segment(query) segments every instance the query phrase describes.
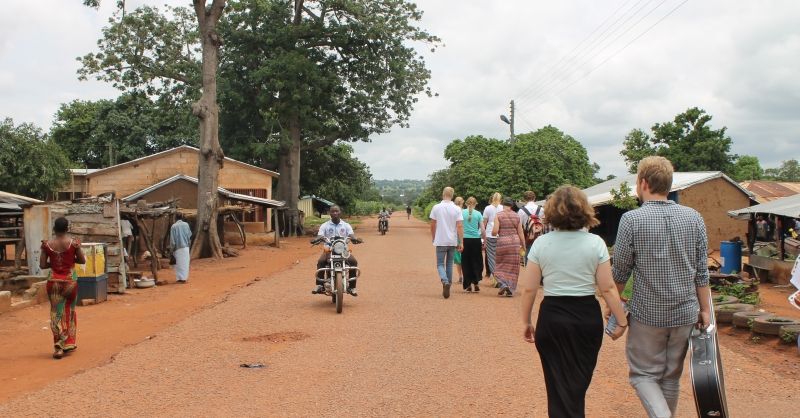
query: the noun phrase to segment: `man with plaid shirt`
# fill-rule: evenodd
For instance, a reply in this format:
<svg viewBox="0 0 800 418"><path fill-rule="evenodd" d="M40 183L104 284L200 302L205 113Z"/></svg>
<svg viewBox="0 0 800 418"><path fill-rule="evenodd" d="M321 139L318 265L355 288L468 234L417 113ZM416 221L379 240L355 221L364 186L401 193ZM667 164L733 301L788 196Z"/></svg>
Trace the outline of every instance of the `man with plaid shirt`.
<svg viewBox="0 0 800 418"><path fill-rule="evenodd" d="M613 253L613 276L621 295L633 272L633 293L628 305L631 315L626 347L630 382L636 391L649 417L674 417L678 402L679 384L692 326L708 327L710 320L710 294L707 264L707 236L703 219L697 211L666 199L672 185L673 167L664 157L647 157L638 164L637 194L644 204L638 209L625 213L621 219Z"/></svg>

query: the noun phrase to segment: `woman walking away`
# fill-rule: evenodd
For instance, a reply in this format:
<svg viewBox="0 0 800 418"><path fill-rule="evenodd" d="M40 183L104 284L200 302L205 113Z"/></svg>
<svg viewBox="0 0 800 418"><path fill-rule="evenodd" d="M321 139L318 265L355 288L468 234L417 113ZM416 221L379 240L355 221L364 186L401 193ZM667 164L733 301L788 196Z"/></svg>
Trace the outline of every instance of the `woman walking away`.
<svg viewBox="0 0 800 418"><path fill-rule="evenodd" d="M458 276L458 283L463 283L462 255L462 252L456 250L454 257L454 262ZM463 211L464 201L463 197L459 196L454 199L454 204L458 207L459 211Z"/></svg>
<svg viewBox="0 0 800 418"><path fill-rule="evenodd" d="M487 277L491 276L495 268L495 256L497 239L493 232L494 221L497 213L502 210L502 204L501 206L502 196L499 192L495 192L491 197L489 204L484 210L483 214L483 218L486 240L485 239L486 261L486 273Z"/></svg>
<svg viewBox="0 0 800 418"><path fill-rule="evenodd" d="M472 291L476 292L480 291L479 285L483 272L482 241L485 234L483 227L482 216L480 212L474 209L478 202L474 196L467 199L467 209L463 209L464 241L464 248L461 256L461 260L463 272L463 288L468 292Z"/></svg>
<svg viewBox="0 0 800 418"><path fill-rule="evenodd" d="M50 273L47 281L46 288L51 307L50 312L50 322L54 343L54 349L53 358L58 359L62 358L65 353L76 349L76 330L77 322L75 310L76 306L78 286L77 279L74 269L75 264L85 264L86 260L80 246L80 241L67 236L69 225L67 218L61 217L55 220L53 231L55 236L50 240L42 241L39 265L42 270L50 268Z"/></svg>
<svg viewBox="0 0 800 418"><path fill-rule="evenodd" d="M556 230L537 239L528 256L529 261L522 275L522 318L524 326L524 340L535 344L541 360L548 400L549 417L585 417L585 394L590 384L602 342L603 324L600 307L595 295L596 287L600 290L606 304L618 321L618 325L609 335L615 340L623 335L628 325L618 292L612 278L607 247L601 238L584 230L599 224L584 193L573 186L561 186L552 196L545 207L545 216ZM535 329L531 322L532 311L540 283L544 286L544 295Z"/></svg>
<svg viewBox="0 0 800 418"><path fill-rule="evenodd" d="M498 212L494 222L493 233L497 238L496 247L494 276L500 285L500 290L498 295L511 297L516 290L520 268L520 252L524 251L525 245L524 235L519 216L515 213L516 205L513 199L507 197L502 200L502 211Z"/></svg>

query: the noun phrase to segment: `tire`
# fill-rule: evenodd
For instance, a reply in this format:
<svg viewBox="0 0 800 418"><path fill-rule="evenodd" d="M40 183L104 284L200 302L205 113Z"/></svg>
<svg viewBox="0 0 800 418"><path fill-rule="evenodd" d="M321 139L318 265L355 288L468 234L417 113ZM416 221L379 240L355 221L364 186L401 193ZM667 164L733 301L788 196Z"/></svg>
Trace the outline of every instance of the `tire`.
<svg viewBox="0 0 800 418"><path fill-rule="evenodd" d="M722 305L718 305L714 306L714 312L717 324L728 324L732 323L733 315L738 312L748 312L754 310L754 306L746 304L726 304Z"/></svg>
<svg viewBox="0 0 800 418"><path fill-rule="evenodd" d="M745 311L735 312L732 316L732 325L737 328L749 329L750 325L750 321L758 317L770 317L775 315L769 312Z"/></svg>
<svg viewBox="0 0 800 418"><path fill-rule="evenodd" d="M775 316L771 317L758 317L754 319L753 324L752 331L759 334L779 336L781 327L789 325L800 325L800 322L792 318Z"/></svg>
<svg viewBox="0 0 800 418"><path fill-rule="evenodd" d="M785 325L780 327L779 335L784 343L792 344L796 341L800 340L800 325Z"/></svg>
<svg viewBox="0 0 800 418"><path fill-rule="evenodd" d="M341 313L343 308L344 292L344 283L343 276L341 272L337 272L335 275L335 287L336 309L336 313Z"/></svg>

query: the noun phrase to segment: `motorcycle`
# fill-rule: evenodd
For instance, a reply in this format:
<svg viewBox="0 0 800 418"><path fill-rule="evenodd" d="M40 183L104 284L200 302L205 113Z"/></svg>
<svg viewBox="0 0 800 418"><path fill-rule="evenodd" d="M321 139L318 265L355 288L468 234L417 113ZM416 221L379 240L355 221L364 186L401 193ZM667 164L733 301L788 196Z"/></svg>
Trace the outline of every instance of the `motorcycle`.
<svg viewBox="0 0 800 418"><path fill-rule="evenodd" d="M364 240L356 239L354 240L349 237L336 237L330 238L324 237L318 237L311 241L312 245L327 244L326 251L330 251L331 254L328 267L318 269L317 273L322 272L324 277L324 292L319 294L324 294L331 297L333 302L336 306L336 312L341 314L343 307L343 297L346 292L345 276L348 281L357 279L360 275L360 271L358 267L353 267L348 265L347 261L350 256L348 243L359 244ZM355 272L355 276L351 278L349 272Z"/></svg>
<svg viewBox="0 0 800 418"><path fill-rule="evenodd" d="M378 231L382 234L380 235L385 235L388 230L388 217L382 215L379 219L378 226Z"/></svg>

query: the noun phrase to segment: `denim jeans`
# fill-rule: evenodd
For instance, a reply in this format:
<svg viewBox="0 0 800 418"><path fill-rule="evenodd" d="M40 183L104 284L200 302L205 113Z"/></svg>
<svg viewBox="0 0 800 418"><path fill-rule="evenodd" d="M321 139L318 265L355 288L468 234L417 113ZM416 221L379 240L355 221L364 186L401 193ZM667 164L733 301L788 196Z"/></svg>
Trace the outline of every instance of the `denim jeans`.
<svg viewBox="0 0 800 418"><path fill-rule="evenodd" d="M456 249L456 246L436 246L437 270L443 284L447 284L452 283L454 257Z"/></svg>
<svg viewBox="0 0 800 418"><path fill-rule="evenodd" d="M666 418L675 416L680 388L680 380L688 347L688 341L693 325L668 328L661 328L648 326L635 320L631 320L626 343L626 352L630 368L629 379L650 418Z"/></svg>

